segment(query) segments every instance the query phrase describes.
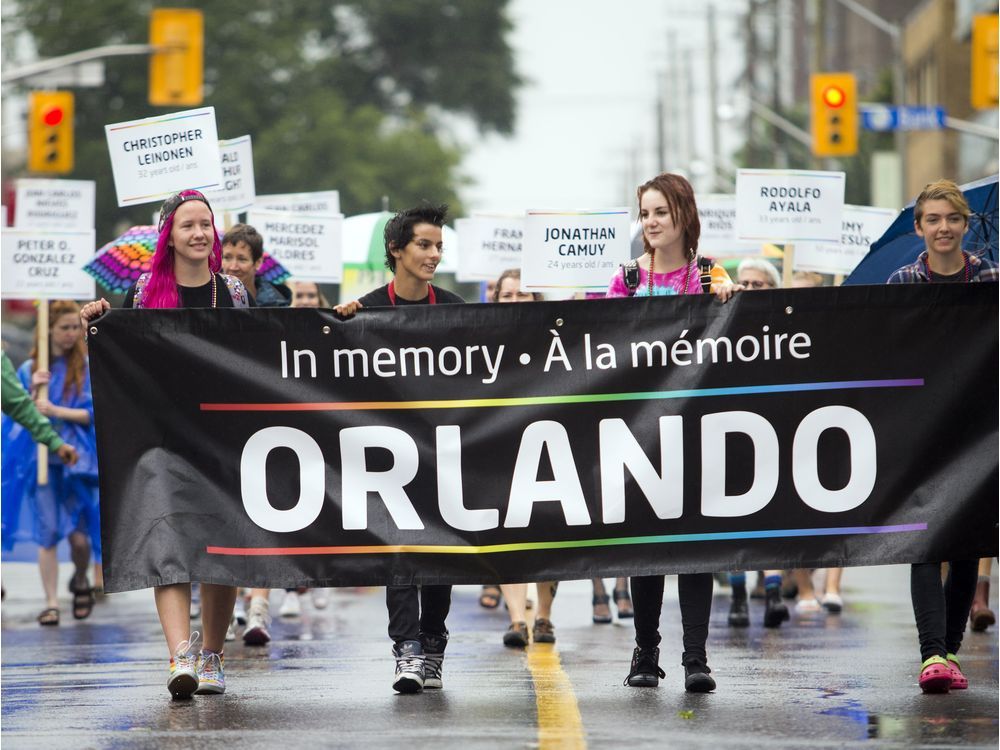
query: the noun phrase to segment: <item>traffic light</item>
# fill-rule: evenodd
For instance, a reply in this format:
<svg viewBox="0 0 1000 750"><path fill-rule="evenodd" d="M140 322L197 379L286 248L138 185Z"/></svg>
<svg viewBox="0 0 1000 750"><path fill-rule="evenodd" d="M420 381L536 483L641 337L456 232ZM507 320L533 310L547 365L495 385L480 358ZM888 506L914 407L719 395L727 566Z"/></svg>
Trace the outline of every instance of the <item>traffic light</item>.
<svg viewBox="0 0 1000 750"><path fill-rule="evenodd" d="M811 76L811 131L813 143L812 150L814 155L821 157L851 156L857 154L859 121L855 75L848 73L818 73Z"/></svg>
<svg viewBox="0 0 1000 750"><path fill-rule="evenodd" d="M149 103L157 106L200 105L203 100L203 51L204 45L203 14L201 10L157 8L153 10L150 19L150 44L155 47L167 49L153 53L150 58Z"/></svg>
<svg viewBox="0 0 1000 750"><path fill-rule="evenodd" d="M971 89L971 105L978 109L992 109L998 106L998 52L998 15L978 15L973 18L972 34Z"/></svg>
<svg viewBox="0 0 1000 750"><path fill-rule="evenodd" d="M28 169L33 172L62 174L72 172L74 164L74 96L71 92L61 91L31 92L29 110L29 152Z"/></svg>

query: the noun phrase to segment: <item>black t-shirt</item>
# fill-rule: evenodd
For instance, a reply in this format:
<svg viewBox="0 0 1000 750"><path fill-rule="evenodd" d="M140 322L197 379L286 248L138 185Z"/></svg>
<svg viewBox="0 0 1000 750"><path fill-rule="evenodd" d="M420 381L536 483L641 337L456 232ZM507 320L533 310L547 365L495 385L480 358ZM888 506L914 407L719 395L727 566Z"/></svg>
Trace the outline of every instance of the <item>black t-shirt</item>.
<svg viewBox="0 0 1000 750"><path fill-rule="evenodd" d="M966 279L966 269L963 268L952 274L943 275L937 273L932 270L930 281L933 283L964 283Z"/></svg>
<svg viewBox="0 0 1000 750"><path fill-rule="evenodd" d="M388 284L370 292L359 298L359 302L365 307L385 307L392 306L392 301L388 295ZM459 295L431 284L434 291L437 304L452 304L466 302ZM396 306L418 305L429 304L429 295L420 300L407 300L396 294Z"/></svg>
<svg viewBox="0 0 1000 750"><path fill-rule="evenodd" d="M178 285L179 299L179 308L211 308L212 284L210 280L206 284L196 287L189 287ZM216 274L217 302L217 308L233 308L234 306L229 288L221 274ZM127 292L123 307L128 308L134 307L135 284L133 284ZM248 294L249 307L256 306L253 297Z"/></svg>

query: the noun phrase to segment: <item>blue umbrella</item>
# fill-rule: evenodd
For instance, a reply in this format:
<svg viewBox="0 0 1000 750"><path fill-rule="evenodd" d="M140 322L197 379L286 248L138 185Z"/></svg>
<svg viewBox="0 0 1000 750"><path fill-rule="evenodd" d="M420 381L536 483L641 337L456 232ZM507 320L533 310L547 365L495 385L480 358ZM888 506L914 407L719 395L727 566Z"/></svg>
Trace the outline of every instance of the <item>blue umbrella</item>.
<svg viewBox="0 0 1000 750"><path fill-rule="evenodd" d="M914 202L910 202L879 240L872 245L870 250L843 284L882 284L896 270L915 261L924 248L924 240L915 233L913 214ZM969 223L969 228L963 239L963 249L996 262L998 257L998 175L993 176L960 186L972 211Z"/></svg>

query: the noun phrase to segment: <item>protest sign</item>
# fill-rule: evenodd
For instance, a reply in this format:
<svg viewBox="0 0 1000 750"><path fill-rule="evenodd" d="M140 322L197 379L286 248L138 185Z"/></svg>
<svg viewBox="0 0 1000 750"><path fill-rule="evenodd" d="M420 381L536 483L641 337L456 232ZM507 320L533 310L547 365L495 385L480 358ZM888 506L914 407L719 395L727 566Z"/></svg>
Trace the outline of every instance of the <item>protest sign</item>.
<svg viewBox="0 0 1000 750"><path fill-rule="evenodd" d="M522 289L541 292L590 291L604 291L616 270L631 258L629 211L625 208L586 210L530 210L526 212L522 251Z"/></svg>
<svg viewBox="0 0 1000 750"><path fill-rule="evenodd" d="M839 242L841 235L841 220L844 202L845 176L843 172L792 170L741 170L737 172L736 195L736 239L755 242L768 241L783 243L795 243L803 241L826 242Z"/></svg>
<svg viewBox="0 0 1000 750"><path fill-rule="evenodd" d="M249 209L254 203L256 199L251 136L247 135L235 139L219 141L219 145L223 182L221 189L205 192L215 212L220 213L224 211L239 212Z"/></svg>
<svg viewBox="0 0 1000 750"><path fill-rule="evenodd" d="M842 222L842 235L840 244L802 242L795 244L794 265L795 270L813 271L823 273L848 275L869 251L871 244L878 240L894 220L898 212L894 210L863 206L845 205Z"/></svg>
<svg viewBox="0 0 1000 750"><path fill-rule="evenodd" d="M275 258L298 280L307 280L322 283L340 283L342 276L342 216L314 216L302 214L259 210L256 206L248 213L247 222L256 228L263 238L265 251Z"/></svg>
<svg viewBox="0 0 1000 750"><path fill-rule="evenodd" d="M10 299L93 299L95 295L95 281L82 269L94 255L95 235L94 229L70 231L11 228L2 232L2 298Z"/></svg>
<svg viewBox="0 0 1000 750"><path fill-rule="evenodd" d="M16 209L15 224L18 228L35 229L78 230L84 231L94 228L95 202L95 182L83 180L36 179L18 179L16 183Z"/></svg>
<svg viewBox="0 0 1000 750"><path fill-rule="evenodd" d="M735 570L832 567L988 557L997 554L998 301L988 283L799 289L739 294L725 305L708 295L497 305L433 305L364 309L347 321L321 310L112 310L97 322L90 346L99 458L106 590L115 591L188 581L269 587L507 582Z"/></svg>
<svg viewBox="0 0 1000 750"><path fill-rule="evenodd" d="M458 235L459 253L457 280L461 282L488 281L497 279L505 270L521 266L524 216L511 216L480 214L473 217L455 220L455 228Z"/></svg>
<svg viewBox="0 0 1000 750"><path fill-rule="evenodd" d="M335 216L340 214L339 192L336 190L326 191L281 194L258 195L253 206L254 210L262 210L297 213L304 213L315 216Z"/></svg>
<svg viewBox="0 0 1000 750"><path fill-rule="evenodd" d="M736 239L735 221L736 217L736 196L728 194L702 194L696 196L696 200L701 228L698 250L698 254L719 257L726 257L744 255L757 255L761 253L761 242L742 242Z"/></svg>
<svg viewBox="0 0 1000 750"><path fill-rule="evenodd" d="M126 122L106 125L105 129L119 207L160 201L173 193L184 189L213 190L222 186L222 173L214 106Z"/></svg>

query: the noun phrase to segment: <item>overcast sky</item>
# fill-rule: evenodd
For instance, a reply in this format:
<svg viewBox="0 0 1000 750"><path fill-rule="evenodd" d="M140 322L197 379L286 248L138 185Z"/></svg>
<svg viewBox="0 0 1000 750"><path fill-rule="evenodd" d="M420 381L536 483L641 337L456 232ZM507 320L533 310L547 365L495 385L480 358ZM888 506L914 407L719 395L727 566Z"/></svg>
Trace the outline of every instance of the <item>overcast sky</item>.
<svg viewBox="0 0 1000 750"><path fill-rule="evenodd" d="M653 0L604 1L598 0L511 0L509 13L515 28L509 38L518 70L528 82L519 93L516 130L512 138L480 137L469 131L459 133L463 142L473 144L463 171L476 182L462 194L470 211L522 211L528 208L580 208L632 204L635 186L656 173L656 95L665 75L678 82L684 77L671 68L670 34L678 41L678 58L690 62L695 96L672 96L682 127L688 120L688 106L695 123L695 154L707 163L710 148L706 61L706 3ZM732 85L742 66L742 47L737 34L744 0L720 0L716 3L720 54L721 104L732 103ZM734 148L737 132L723 124L726 148ZM674 124L669 135L676 142L683 142L685 132ZM684 166L676 160L671 167Z"/></svg>

